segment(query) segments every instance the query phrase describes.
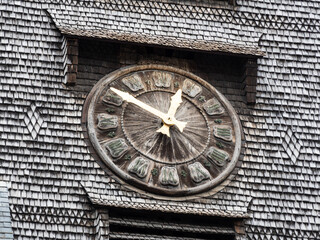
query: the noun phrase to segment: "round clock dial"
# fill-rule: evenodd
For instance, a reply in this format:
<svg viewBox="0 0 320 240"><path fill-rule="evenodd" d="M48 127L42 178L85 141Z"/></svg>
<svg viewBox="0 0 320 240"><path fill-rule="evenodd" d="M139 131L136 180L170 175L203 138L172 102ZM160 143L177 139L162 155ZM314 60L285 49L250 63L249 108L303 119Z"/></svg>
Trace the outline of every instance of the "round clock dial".
<svg viewBox="0 0 320 240"><path fill-rule="evenodd" d="M193 195L201 192L210 190L224 180L234 168L239 157L241 145L241 129L239 121L234 110L228 101L212 86L193 74L171 67L155 65L146 65L121 69L110 74L98 82L91 92L86 103L87 128L91 142L103 162L121 179L145 191L162 195L179 196Z"/></svg>

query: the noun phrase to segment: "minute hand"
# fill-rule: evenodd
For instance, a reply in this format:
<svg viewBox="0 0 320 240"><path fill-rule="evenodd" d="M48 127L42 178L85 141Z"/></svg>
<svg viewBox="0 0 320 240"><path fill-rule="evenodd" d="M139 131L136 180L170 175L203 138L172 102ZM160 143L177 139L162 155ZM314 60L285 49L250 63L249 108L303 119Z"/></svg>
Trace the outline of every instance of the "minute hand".
<svg viewBox="0 0 320 240"><path fill-rule="evenodd" d="M137 99L130 94L126 92L121 91L112 87L110 89L114 92L118 94L122 99L128 102L130 102L138 106L147 111L160 118L163 120L165 120L168 118L167 114L164 113L152 107ZM180 121L174 121L173 124L174 124Z"/></svg>

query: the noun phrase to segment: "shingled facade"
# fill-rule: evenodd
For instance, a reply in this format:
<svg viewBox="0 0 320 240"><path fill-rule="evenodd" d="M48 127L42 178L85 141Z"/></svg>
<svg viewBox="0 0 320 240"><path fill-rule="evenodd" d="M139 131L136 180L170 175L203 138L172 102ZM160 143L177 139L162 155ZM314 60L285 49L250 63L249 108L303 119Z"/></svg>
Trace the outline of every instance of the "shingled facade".
<svg viewBox="0 0 320 240"><path fill-rule="evenodd" d="M320 105L320 1L214 0L154 0L150 1L118 0L29 0L0 0L0 149L1 205L0 238L11 239L248 239L260 240L271 239L320 239L320 124L319 113ZM114 177L108 169L103 167L89 145L82 113L85 100L93 86L105 75L122 67L142 64L157 64L168 65L194 73L210 83L226 96L238 113L243 130L243 144L241 161L232 178L215 191L192 198L169 199L155 197L142 191L136 191ZM8 201L12 226L8 222Z"/></svg>

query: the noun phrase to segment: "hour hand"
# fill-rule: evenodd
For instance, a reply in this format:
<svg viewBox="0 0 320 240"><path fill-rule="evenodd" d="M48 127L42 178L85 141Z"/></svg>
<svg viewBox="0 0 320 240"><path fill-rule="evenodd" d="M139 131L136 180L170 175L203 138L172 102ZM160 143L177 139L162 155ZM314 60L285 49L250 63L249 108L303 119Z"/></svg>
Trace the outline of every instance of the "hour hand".
<svg viewBox="0 0 320 240"><path fill-rule="evenodd" d="M182 91L180 88L171 98L171 103L167 114L167 118L168 120L172 120L176 122L175 124L182 133L183 131L183 130L185 127L187 123L188 122L182 122L175 119L175 114L182 101L181 94L182 96ZM168 135L170 138L170 133L169 130L171 125L172 127L172 124L165 124L167 122L163 120L164 122L164 125L159 129L156 131Z"/></svg>
<svg viewBox="0 0 320 240"><path fill-rule="evenodd" d="M177 109L180 105L182 102L182 97L181 99L182 91L180 88L171 98L171 103L167 114L172 117L174 117Z"/></svg>

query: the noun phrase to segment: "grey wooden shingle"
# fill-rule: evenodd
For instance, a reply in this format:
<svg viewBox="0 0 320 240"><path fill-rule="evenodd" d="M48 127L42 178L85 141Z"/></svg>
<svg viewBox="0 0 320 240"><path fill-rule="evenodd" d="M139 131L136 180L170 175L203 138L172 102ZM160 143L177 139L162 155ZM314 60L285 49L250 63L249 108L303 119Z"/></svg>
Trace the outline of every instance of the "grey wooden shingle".
<svg viewBox="0 0 320 240"><path fill-rule="evenodd" d="M0 183L0 239L9 240L13 239L13 235L11 219L10 214L9 204L7 183L2 181Z"/></svg>

